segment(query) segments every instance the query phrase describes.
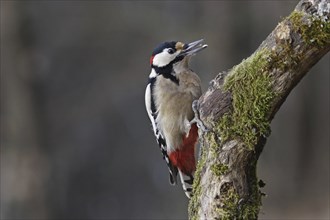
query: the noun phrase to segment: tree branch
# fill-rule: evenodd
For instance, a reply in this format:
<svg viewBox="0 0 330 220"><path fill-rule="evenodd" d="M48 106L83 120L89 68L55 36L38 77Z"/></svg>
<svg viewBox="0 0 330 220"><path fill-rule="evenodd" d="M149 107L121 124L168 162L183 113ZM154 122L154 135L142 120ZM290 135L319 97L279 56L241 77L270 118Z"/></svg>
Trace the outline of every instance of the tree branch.
<svg viewBox="0 0 330 220"><path fill-rule="evenodd" d="M197 107L199 119L209 130L200 132L201 148L201 155L195 176L194 189L194 195L189 204L189 219L257 219L261 205L262 194L259 188L264 184L258 180L256 173L257 161L270 133L270 123L276 113L291 91L314 65L330 50L330 5L327 0L301 0L293 12L280 23L252 55L230 70L219 74L215 79L211 81L211 85L198 101Z"/></svg>

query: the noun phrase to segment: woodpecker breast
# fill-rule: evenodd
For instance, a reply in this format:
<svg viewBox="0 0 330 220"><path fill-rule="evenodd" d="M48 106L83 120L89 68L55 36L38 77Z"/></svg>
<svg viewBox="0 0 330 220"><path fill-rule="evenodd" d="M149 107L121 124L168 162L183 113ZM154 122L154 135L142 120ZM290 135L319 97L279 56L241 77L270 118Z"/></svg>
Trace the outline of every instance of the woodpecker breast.
<svg viewBox="0 0 330 220"><path fill-rule="evenodd" d="M187 126L194 116L192 109L192 102L200 97L201 93L200 80L196 74L187 68L183 69L179 69L182 71L174 73L179 83L177 84L161 75L157 77L155 84L154 91L156 109L159 111L156 120L157 124L161 125L163 133L167 142L167 149L168 153L177 150L181 146L182 140L182 136L187 134Z"/></svg>

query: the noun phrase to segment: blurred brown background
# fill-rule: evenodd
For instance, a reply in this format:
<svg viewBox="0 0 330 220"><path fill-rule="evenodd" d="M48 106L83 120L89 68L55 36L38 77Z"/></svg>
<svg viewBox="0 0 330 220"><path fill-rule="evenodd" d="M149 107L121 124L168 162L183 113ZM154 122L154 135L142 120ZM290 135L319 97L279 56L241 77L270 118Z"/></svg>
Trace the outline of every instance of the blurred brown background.
<svg viewBox="0 0 330 220"><path fill-rule="evenodd" d="M149 57L155 45L167 40L177 40L189 42L203 38L210 47L192 59L191 67L199 74L204 84L202 89L207 90L208 83L218 72L229 69L251 54L275 27L279 21L293 10L298 1L167 1L1 1L1 186L1 219L187 219L187 200L180 187L171 187L168 182L168 173L153 135L144 107L144 91L149 73ZM276 116L272 124L272 134L259 160L259 177L267 183L264 191L268 196L262 200L264 205L260 215L260 219L329 219L329 53L318 63L293 91Z"/></svg>

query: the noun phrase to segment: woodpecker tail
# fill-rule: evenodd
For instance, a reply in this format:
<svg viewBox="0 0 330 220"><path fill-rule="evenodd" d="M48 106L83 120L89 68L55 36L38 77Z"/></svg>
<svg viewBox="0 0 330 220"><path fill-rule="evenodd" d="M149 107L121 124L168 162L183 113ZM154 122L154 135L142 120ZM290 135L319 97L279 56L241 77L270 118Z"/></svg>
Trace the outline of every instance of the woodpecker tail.
<svg viewBox="0 0 330 220"><path fill-rule="evenodd" d="M185 193L188 198L191 198L192 194L192 187L194 179L194 178L193 174L191 174L187 175L182 172L179 169L179 173L183 189Z"/></svg>

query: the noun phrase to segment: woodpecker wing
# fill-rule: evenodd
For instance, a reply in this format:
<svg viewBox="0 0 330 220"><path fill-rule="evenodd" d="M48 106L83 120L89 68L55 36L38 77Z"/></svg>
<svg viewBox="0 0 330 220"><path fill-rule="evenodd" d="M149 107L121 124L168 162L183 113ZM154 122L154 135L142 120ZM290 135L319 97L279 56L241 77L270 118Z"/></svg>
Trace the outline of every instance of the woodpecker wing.
<svg viewBox="0 0 330 220"><path fill-rule="evenodd" d="M156 76L151 77L153 73L151 73L149 78L149 82L146 89L145 96L145 103L147 112L150 120L152 124L152 127L162 154L164 160L165 160L169 170L170 176L170 184L175 185L177 181L176 176L177 178L178 169L172 165L168 155L167 152L166 141L160 127L159 126L156 121L157 116L157 112L154 99L152 93L153 95L153 87L156 81Z"/></svg>

